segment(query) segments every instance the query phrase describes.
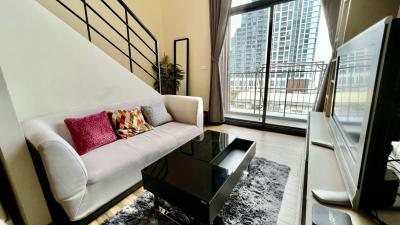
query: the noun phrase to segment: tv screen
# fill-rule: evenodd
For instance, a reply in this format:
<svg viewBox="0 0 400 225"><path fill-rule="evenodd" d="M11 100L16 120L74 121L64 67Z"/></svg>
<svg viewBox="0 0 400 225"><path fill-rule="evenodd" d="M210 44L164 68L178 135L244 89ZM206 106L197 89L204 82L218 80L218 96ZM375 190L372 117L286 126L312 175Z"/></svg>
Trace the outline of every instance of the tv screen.
<svg viewBox="0 0 400 225"><path fill-rule="evenodd" d="M386 21L381 21L355 37L337 49L338 63L335 84L335 91L332 117L335 125L334 128L336 142L339 148L337 152L338 160L350 197L354 197L359 187L358 183L362 167L364 150L370 118L371 108L373 104L373 96L375 92L375 85L377 77L379 73L379 66L381 62L381 51L383 47L386 28Z"/></svg>
<svg viewBox="0 0 400 225"><path fill-rule="evenodd" d="M371 42L366 45L341 54L339 60L339 64L336 85L336 92L333 116L341 131L346 145L350 151L351 156L355 161L357 152L362 150L362 139L360 143L360 137L363 130L363 122L368 122L372 95L374 91L374 87L377 69L374 61L379 60L379 43Z"/></svg>
<svg viewBox="0 0 400 225"><path fill-rule="evenodd" d="M395 113L400 110L400 64L398 60L398 55L400 51L400 20L387 17L364 31L338 48L334 98L333 103L332 118L329 122L335 148L335 153L347 192L354 208L371 208L390 205L396 197L396 179L389 179L391 172L387 168L387 163L391 148L391 142L398 139L400 132L400 114Z"/></svg>

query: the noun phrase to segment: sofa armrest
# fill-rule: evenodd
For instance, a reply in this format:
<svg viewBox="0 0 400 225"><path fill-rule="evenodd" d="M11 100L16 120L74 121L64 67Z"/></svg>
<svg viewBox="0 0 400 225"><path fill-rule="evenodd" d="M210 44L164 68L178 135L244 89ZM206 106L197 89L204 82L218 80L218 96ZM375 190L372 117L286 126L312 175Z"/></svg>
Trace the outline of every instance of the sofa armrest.
<svg viewBox="0 0 400 225"><path fill-rule="evenodd" d="M203 100L199 97L186 96L170 95L163 95L164 103L168 111L177 122L186 123L196 125L199 129L203 130Z"/></svg>
<svg viewBox="0 0 400 225"><path fill-rule="evenodd" d="M40 155L50 186L53 195L57 202L70 201L73 199L82 199L86 192L86 185L88 180L88 176L86 168L81 159L72 146L60 136L48 127L40 122L38 121L30 121L23 123L23 126L26 137Z"/></svg>

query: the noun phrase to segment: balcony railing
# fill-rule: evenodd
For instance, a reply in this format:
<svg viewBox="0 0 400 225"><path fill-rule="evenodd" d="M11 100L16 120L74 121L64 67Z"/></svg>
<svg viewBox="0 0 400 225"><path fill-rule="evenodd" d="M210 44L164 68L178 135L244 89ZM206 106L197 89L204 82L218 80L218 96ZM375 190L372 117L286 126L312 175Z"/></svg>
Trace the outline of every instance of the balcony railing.
<svg viewBox="0 0 400 225"><path fill-rule="evenodd" d="M295 63L271 64L268 79L266 109L266 116L289 120L307 120L307 114L313 107L317 94L318 88L326 67L325 62L308 62L304 63ZM240 72L230 73L228 79L228 98L225 107L227 114L234 115L250 116L258 118L262 118L264 107L264 97L266 81L267 67L264 65L258 68L253 72Z"/></svg>

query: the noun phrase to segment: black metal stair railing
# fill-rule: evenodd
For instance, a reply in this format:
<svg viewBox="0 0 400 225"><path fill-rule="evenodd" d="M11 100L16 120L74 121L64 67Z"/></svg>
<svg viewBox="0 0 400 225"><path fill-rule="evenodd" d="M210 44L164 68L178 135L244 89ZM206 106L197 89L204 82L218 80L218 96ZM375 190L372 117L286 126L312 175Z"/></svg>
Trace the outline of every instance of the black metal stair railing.
<svg viewBox="0 0 400 225"><path fill-rule="evenodd" d="M121 17L111 5L104 0L98 1L102 3L114 16L126 26L126 36L119 31L108 21L91 5L85 0L81 0L85 15L84 18L77 13L62 0L55 0L61 5L81 21L86 24L89 42L90 40L92 42L91 32L94 31L118 51L129 59L130 67L130 71L133 72L133 64L138 67L157 82L158 82L158 91L161 91L159 56L159 49L157 39L132 11L122 0L116 0L115 2L119 4L123 8L124 12L125 18ZM125 52L106 36L90 23L88 12L89 11L95 15L117 34L120 37L125 41L128 48L128 53ZM130 32L132 32L137 38L155 57L155 63L136 46L132 42ZM150 44L141 37L129 24L129 18L132 18L149 37L153 43ZM132 57L132 48L136 51L140 57L146 61L151 68L155 70L156 76L150 71L150 72L142 65ZM150 46L154 44L154 48Z"/></svg>

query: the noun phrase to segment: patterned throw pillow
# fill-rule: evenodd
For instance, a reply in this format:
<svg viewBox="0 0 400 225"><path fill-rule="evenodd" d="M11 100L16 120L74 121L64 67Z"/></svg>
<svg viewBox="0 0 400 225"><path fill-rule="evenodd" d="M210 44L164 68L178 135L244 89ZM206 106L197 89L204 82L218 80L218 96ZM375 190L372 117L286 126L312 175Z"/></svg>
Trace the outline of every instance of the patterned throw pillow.
<svg viewBox="0 0 400 225"><path fill-rule="evenodd" d="M140 106L132 110L118 110L113 112L109 112L109 116L111 121L111 123L118 136L125 139L136 135L153 129L153 127L145 121Z"/></svg>

